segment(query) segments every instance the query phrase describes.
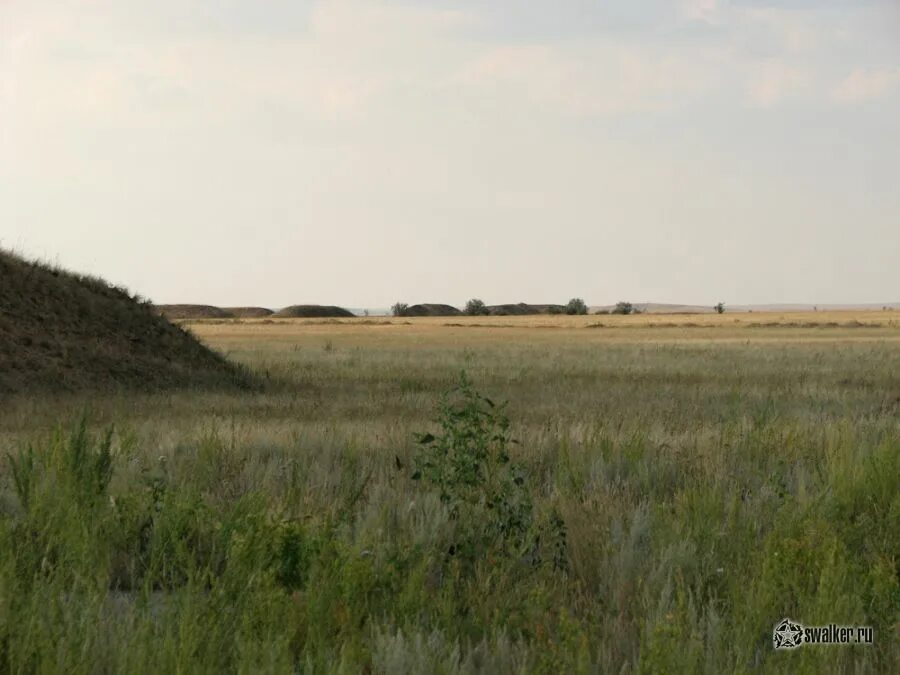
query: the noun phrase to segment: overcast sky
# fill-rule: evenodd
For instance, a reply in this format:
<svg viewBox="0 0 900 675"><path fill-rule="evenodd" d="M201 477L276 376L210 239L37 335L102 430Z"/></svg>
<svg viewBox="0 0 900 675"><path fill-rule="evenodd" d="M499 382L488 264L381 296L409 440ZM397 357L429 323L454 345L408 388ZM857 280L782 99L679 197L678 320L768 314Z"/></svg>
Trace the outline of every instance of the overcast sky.
<svg viewBox="0 0 900 675"><path fill-rule="evenodd" d="M160 302L279 306L306 301L378 308L398 300L461 303L474 296L493 302L563 302L575 295L597 305L619 300L700 303L900 301L900 3L895 0L312 0L0 0L0 245L104 277Z"/></svg>

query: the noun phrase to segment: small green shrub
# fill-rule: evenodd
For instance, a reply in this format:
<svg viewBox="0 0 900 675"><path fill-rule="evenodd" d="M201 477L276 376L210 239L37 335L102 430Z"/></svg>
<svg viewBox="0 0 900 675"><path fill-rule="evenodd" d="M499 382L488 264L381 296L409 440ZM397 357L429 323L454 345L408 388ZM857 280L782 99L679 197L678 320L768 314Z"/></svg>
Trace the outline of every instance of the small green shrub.
<svg viewBox="0 0 900 675"><path fill-rule="evenodd" d="M588 307L582 298L572 298L567 304L565 310L567 315L586 315L588 312Z"/></svg>
<svg viewBox="0 0 900 675"><path fill-rule="evenodd" d="M467 302L464 311L466 315L473 316L485 316L491 313L483 301L474 297Z"/></svg>
<svg viewBox="0 0 900 675"><path fill-rule="evenodd" d="M515 443L509 432L510 421L505 412L506 403L498 404L477 392L463 372L458 386L443 398L439 406L437 422L440 432L419 434L413 479L420 480L437 491L441 501L448 506L451 517L457 524L456 538L448 553L472 564L488 557L527 561L535 565L545 561L551 562L556 570L567 567L566 525L555 511L539 519L534 512L526 471L510 457L510 446Z"/></svg>
<svg viewBox="0 0 900 675"><path fill-rule="evenodd" d="M441 401L437 420L442 430L436 435L428 433L418 435L419 451L415 460L416 470L412 478L420 479L437 489L441 500L448 505L452 517L460 522L462 532L503 545L521 546L533 521L531 502L522 469L510 458L509 447L512 442L504 404L499 405L474 390L464 374L458 386Z"/></svg>

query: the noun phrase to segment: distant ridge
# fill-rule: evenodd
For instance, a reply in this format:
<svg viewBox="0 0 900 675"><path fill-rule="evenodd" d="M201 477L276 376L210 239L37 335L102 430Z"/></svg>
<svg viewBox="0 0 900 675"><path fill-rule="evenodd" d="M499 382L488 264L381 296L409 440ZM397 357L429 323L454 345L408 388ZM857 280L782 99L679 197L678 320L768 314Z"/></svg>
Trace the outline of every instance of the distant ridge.
<svg viewBox="0 0 900 675"><path fill-rule="evenodd" d="M234 314L224 309L218 307L206 305L182 304L176 304L174 305L155 305L154 307L157 312L169 319L233 318Z"/></svg>
<svg viewBox="0 0 900 675"><path fill-rule="evenodd" d="M273 310L261 307L227 307L229 308L222 308L233 317L238 318L264 318L273 315Z"/></svg>
<svg viewBox="0 0 900 675"><path fill-rule="evenodd" d="M250 382L237 367L203 345L187 331L170 323L149 304L98 278L78 275L0 251L0 394L40 391L72 391L125 388L142 389L206 386L224 387L245 386Z"/></svg>
<svg viewBox="0 0 900 675"><path fill-rule="evenodd" d="M230 307L222 308L210 305L192 304L171 304L169 305L155 305L154 309L168 319L176 320L197 319L257 318L264 318L274 314L273 310L262 307Z"/></svg>
<svg viewBox="0 0 900 675"><path fill-rule="evenodd" d="M327 305L295 305L276 311L263 307L220 307L198 304L155 305L155 311L172 320L211 319L245 319L275 317L280 318L348 318L356 316L391 316L391 310L386 308L345 308ZM854 310L864 311L887 310L900 310L900 302L885 303L839 304L832 303L815 305L797 303L745 304L725 305L727 312L800 312ZM518 316L552 314L565 314L565 306L560 304L533 304L521 302L487 306L488 314L496 316ZM632 304L638 312L652 314L708 314L716 312L712 305L641 302ZM452 305L440 303L420 303L408 307L404 314L409 317L446 317L463 315L464 311ZM616 305L594 305L589 307L589 313L609 313Z"/></svg>
<svg viewBox="0 0 900 675"><path fill-rule="evenodd" d="M409 317L439 317L458 316L463 315L461 311L455 307L449 305L437 303L425 303L410 306L404 311L403 315Z"/></svg>
<svg viewBox="0 0 900 675"><path fill-rule="evenodd" d="M343 308L335 306L319 305L294 305L282 309L271 315L278 318L339 318L354 317L353 313Z"/></svg>
<svg viewBox="0 0 900 675"><path fill-rule="evenodd" d="M518 303L516 304L510 304L492 305L487 307L490 314L496 316L536 315L545 314L565 314L565 306L553 304L536 304Z"/></svg>

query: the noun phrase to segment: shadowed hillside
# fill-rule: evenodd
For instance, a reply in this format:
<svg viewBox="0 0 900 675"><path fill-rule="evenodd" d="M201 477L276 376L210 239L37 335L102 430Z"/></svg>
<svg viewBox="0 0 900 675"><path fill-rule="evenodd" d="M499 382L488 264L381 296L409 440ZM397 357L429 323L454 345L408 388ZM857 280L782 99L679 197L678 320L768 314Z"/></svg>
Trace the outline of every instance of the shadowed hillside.
<svg viewBox="0 0 900 675"><path fill-rule="evenodd" d="M461 311L453 306L437 303L426 303L413 305L409 307L404 311L403 315L409 317L416 317L431 316L435 317L458 316L462 315Z"/></svg>
<svg viewBox="0 0 900 675"><path fill-rule="evenodd" d="M200 343L193 335L158 315L150 304L132 297L122 289L111 286L101 279L76 275L0 251L0 394L40 390L74 390L112 388L152 389L192 386L230 386L246 384L245 378L236 367Z"/></svg>
<svg viewBox="0 0 900 675"><path fill-rule="evenodd" d="M273 316L280 318L345 318L355 316L349 311L338 306L315 305L294 305L277 311Z"/></svg>
<svg viewBox="0 0 900 675"><path fill-rule="evenodd" d="M565 313L565 305L539 304L533 304L519 303L517 304L505 304L489 306L488 310L492 316L502 316L533 315L544 314L561 314Z"/></svg>

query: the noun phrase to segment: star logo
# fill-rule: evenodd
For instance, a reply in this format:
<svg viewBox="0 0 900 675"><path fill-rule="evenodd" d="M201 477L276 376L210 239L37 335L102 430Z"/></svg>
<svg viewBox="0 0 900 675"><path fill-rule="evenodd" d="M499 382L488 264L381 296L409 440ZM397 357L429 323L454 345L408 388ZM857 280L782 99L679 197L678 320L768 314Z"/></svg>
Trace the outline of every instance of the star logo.
<svg viewBox="0 0 900 675"><path fill-rule="evenodd" d="M794 649L802 645L803 641L803 629L801 625L792 621L791 619L785 618L775 626L773 633L773 641L775 649Z"/></svg>

